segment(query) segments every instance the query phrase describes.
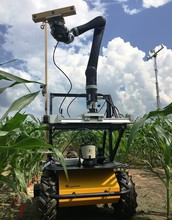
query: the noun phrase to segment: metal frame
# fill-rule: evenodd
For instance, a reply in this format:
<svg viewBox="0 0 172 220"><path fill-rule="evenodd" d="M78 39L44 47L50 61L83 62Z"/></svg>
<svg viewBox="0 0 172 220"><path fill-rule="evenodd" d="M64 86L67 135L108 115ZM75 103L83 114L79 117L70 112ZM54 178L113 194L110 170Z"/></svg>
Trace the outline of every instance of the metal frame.
<svg viewBox="0 0 172 220"><path fill-rule="evenodd" d="M56 97L72 97L85 98L87 94L80 94L72 93L68 94L64 93L50 93L50 115L44 115L43 120L44 123L48 125L49 129L49 143L53 145L53 132L56 130L60 130L62 131L82 129L99 130L104 130L103 143L102 148L104 153L105 147L105 142L107 134L109 135L109 159L112 163L119 147L122 136L126 127L130 122L131 121L127 118L119 118L117 112L115 112L115 116L113 118L112 116L112 112L114 112L112 100L110 95L106 95L98 94L96 95L101 98L106 100L107 107L106 116L102 119L102 114L96 113L88 113L82 116L84 116L85 117L73 118L62 118L61 115L53 115L53 99ZM119 135L114 146L113 145L113 140L112 136L114 131L118 131Z"/></svg>
<svg viewBox="0 0 172 220"><path fill-rule="evenodd" d="M126 189L128 190L117 192L109 192L99 193L95 193L79 194L74 194L64 195L60 195L54 194L56 195L50 195L49 197L57 200L62 199L68 199L83 198L99 197L119 196L121 196L121 195L130 193L130 189Z"/></svg>

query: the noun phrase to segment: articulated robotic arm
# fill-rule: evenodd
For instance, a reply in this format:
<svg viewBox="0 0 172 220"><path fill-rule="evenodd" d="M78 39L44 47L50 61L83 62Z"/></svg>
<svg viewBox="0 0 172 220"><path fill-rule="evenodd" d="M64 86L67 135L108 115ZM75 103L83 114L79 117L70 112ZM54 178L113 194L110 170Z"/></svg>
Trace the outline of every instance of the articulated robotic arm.
<svg viewBox="0 0 172 220"><path fill-rule="evenodd" d="M86 89L87 103L87 107L90 113L96 113L97 111L97 69L100 47L103 35L106 22L104 18L100 16L97 17L87 23L80 26L76 27L73 28L69 31L65 24L64 18L60 16L56 16L48 19L48 22L50 26L51 30L51 34L57 41L62 42L67 44L71 43L74 39L76 37L80 35L89 30L94 29L94 32L92 46L89 59L86 70L85 74L86 76Z"/></svg>
<svg viewBox="0 0 172 220"><path fill-rule="evenodd" d="M117 151L124 131L126 127L130 122L129 118L120 118L117 112L110 95L103 95L97 92L97 68L100 48L105 26L106 22L104 18L100 16L97 17L87 23L80 26L75 27L70 30L65 26L64 16L72 15L76 13L74 6L69 7L36 14L33 15L34 22L48 22L50 26L52 35L57 41L62 42L68 44L73 42L74 38L80 35L89 30L94 29L94 32L91 50L88 62L85 73L86 77L86 94L81 94L84 98L86 97L88 112L82 115L82 117L72 118L64 118L58 115L53 115L52 105L52 101L53 97L78 97L77 94L70 94L50 93L50 115L44 115L43 120L44 123L49 125L50 143L53 144L53 132L56 130L69 130L88 129L95 130L99 129L104 131L102 148L101 149L104 156L106 144L106 137L108 134L109 148L109 159L112 163ZM98 111L97 101L99 98L106 100L107 108L105 118L104 114L100 114ZM113 132L117 130L119 134L116 140L115 146L113 146Z"/></svg>

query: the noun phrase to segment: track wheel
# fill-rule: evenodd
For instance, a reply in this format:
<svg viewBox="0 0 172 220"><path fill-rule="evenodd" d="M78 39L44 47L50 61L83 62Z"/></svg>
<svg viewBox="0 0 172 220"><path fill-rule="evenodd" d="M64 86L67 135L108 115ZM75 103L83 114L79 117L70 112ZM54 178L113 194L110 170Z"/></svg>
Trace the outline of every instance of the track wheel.
<svg viewBox="0 0 172 220"><path fill-rule="evenodd" d="M120 191L125 191L129 189L130 189L130 193L124 194L122 194L120 199L118 203L113 203L112 205L114 209L114 213L116 219L116 217L125 218L129 218L133 216L136 212L137 202L136 200L137 194L135 190L135 185L132 180L132 177L128 175L129 174L125 172L121 172L117 171L116 174L117 179L120 186Z"/></svg>
<svg viewBox="0 0 172 220"><path fill-rule="evenodd" d="M39 212L40 220L56 220L57 214L56 205L57 203L55 199L49 198L49 195L54 194L56 194L55 180L54 182L51 177L43 176L42 175L40 185L41 187L40 194L38 202Z"/></svg>

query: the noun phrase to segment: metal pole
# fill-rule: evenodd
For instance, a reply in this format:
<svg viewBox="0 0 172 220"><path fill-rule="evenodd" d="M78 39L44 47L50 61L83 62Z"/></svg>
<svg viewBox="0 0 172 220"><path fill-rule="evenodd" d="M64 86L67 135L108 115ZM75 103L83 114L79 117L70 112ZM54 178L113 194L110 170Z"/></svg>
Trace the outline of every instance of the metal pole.
<svg viewBox="0 0 172 220"><path fill-rule="evenodd" d="M156 59L157 55L155 55L154 58L154 63L155 77L156 92L157 107L157 109L160 109L160 100L159 91L158 78L158 74L157 63Z"/></svg>
<svg viewBox="0 0 172 220"><path fill-rule="evenodd" d="M150 52L154 54L152 56L148 56L147 59L147 61L153 58L154 58L154 64L155 78L156 92L157 109L160 109L160 97L159 92L158 77L158 71L156 57L157 59L157 54L164 48L163 44L161 44L161 48L157 51L154 50L154 49L150 51Z"/></svg>

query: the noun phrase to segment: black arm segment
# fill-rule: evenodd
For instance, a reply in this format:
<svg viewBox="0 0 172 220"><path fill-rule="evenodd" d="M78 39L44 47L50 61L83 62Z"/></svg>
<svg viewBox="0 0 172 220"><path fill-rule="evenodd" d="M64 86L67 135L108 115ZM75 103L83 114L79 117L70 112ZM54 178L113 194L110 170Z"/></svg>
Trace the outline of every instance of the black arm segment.
<svg viewBox="0 0 172 220"><path fill-rule="evenodd" d="M106 22L106 20L101 16L99 16L97 17L85 24L74 28L70 31L74 36L78 36L89 30L94 29L94 33L90 55L87 67L85 74L86 74L86 85L87 103L87 107L89 110L89 112L97 112L97 69L99 53L102 39Z"/></svg>
<svg viewBox="0 0 172 220"><path fill-rule="evenodd" d="M86 85L87 103L87 107L90 113L91 112L97 112L97 70L98 60L100 49L102 39L106 22L106 21L102 16L98 16L87 23L80 26L76 27L73 28L69 31L65 25L64 19L62 17L58 17L52 18L48 21L50 25L51 31L52 36L58 41L66 43L71 43L74 39L74 37L78 36L89 30L94 29L94 32L92 44L90 55L85 74L86 76Z"/></svg>
<svg viewBox="0 0 172 220"><path fill-rule="evenodd" d="M98 16L87 23L77 27L72 28L70 32L72 32L74 36L78 36L89 30L97 28L102 28L100 27L104 28L106 22L104 18L102 16Z"/></svg>

